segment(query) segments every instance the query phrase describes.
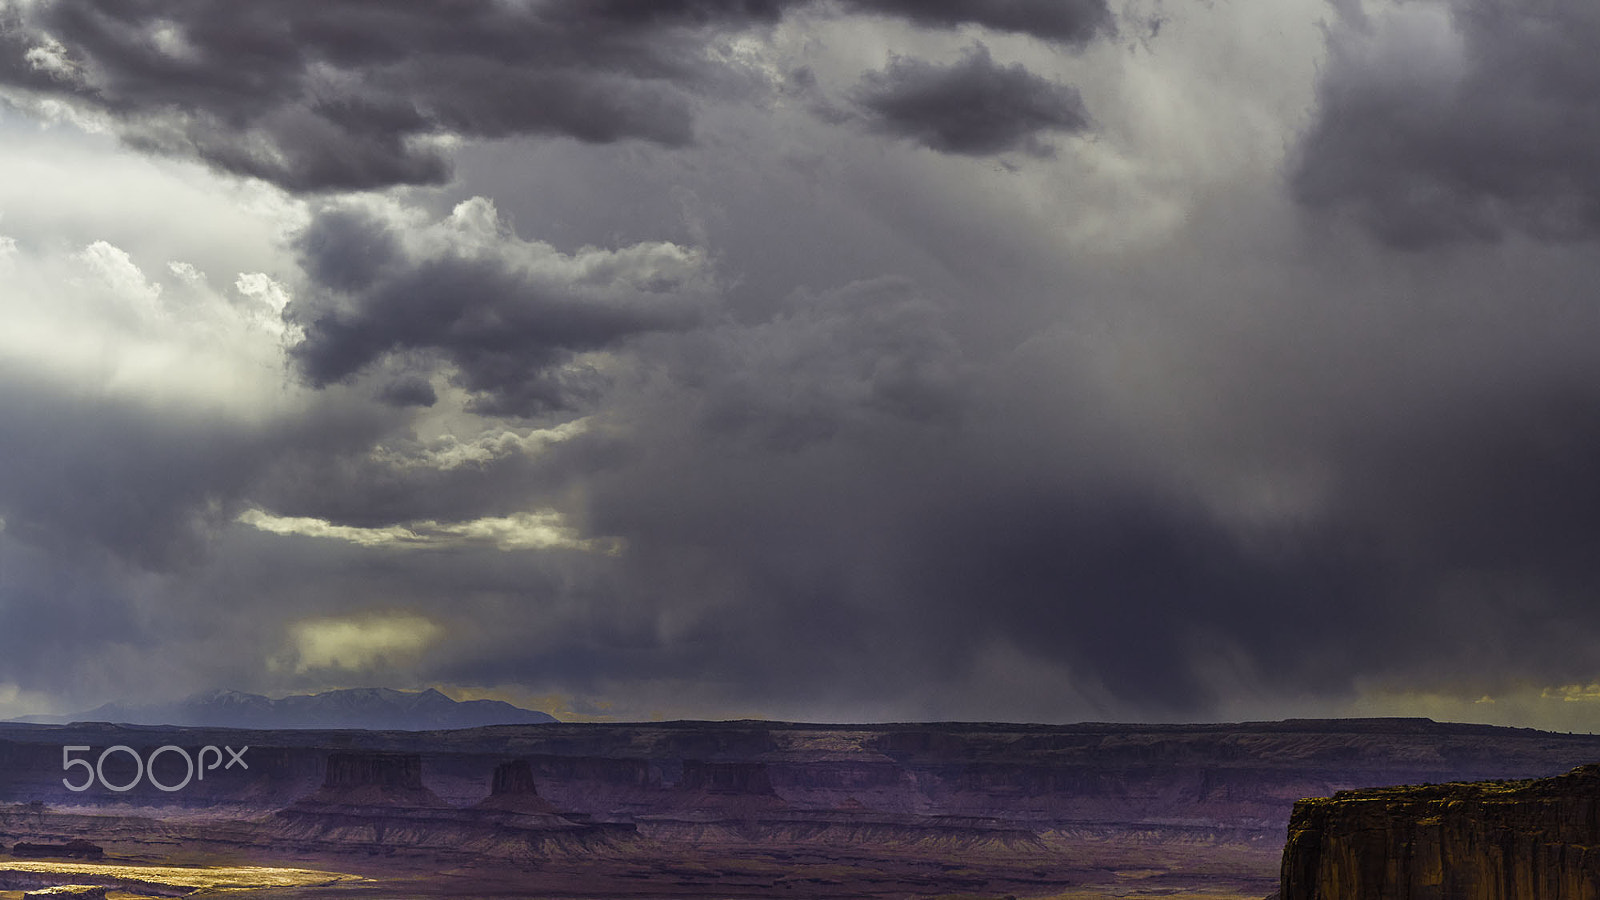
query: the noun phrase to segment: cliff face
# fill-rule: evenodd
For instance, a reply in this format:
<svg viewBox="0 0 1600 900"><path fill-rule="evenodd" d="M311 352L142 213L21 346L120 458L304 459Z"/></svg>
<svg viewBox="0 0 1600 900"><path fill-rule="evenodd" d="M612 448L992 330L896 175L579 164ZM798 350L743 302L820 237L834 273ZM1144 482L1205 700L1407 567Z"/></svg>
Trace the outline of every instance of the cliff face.
<svg viewBox="0 0 1600 900"><path fill-rule="evenodd" d="M376 752L335 752L328 755L324 783L317 792L297 803L296 807L320 806L445 808L447 804L422 783L422 760L420 754Z"/></svg>
<svg viewBox="0 0 1600 900"><path fill-rule="evenodd" d="M1340 792L1332 797L1299 801L1292 812L1282 869L1282 900L1600 900L1600 766L1585 766L1559 777L1527 781L1467 783Z"/></svg>
<svg viewBox="0 0 1600 900"><path fill-rule="evenodd" d="M421 756L417 754L340 752L329 754L323 787L331 789L350 789L373 786L410 790L423 789Z"/></svg>
<svg viewBox="0 0 1600 900"><path fill-rule="evenodd" d="M707 792L713 794L763 796L775 795L765 763L732 763L685 760L683 766L682 789Z"/></svg>
<svg viewBox="0 0 1600 900"><path fill-rule="evenodd" d="M1080 725L1076 726L940 725L821 726L766 723L547 724L439 732L249 732L184 728L126 728L104 724L45 726L0 723L0 811L12 803L72 807L88 803L112 809L185 808L244 816L267 815L325 788L324 802L349 805L468 807L488 799L496 766L508 760L526 759L539 797L555 810L606 822L706 808L724 816L732 809L820 812L856 809L887 815L1005 820L1027 830L1111 828L1247 831L1279 847L1295 800L1361 786L1548 776L1600 758L1600 737L1407 720L1372 720L1193 726ZM129 791L68 791L62 777L62 745L92 747L78 757L94 762L109 746L128 745L144 760L164 744L183 747L193 756L204 746L242 748L249 767L217 768L179 791L163 792L145 778ZM128 754L108 756L107 778L117 784L134 779ZM166 784L183 779L183 761L170 752L158 760ZM542 811L503 789L492 803ZM377 755L399 752L412 755L408 761L387 762Z"/></svg>
<svg viewBox="0 0 1600 900"><path fill-rule="evenodd" d="M537 791L531 767L527 760L515 760L496 767L491 780L491 797L507 796L537 796Z"/></svg>
<svg viewBox="0 0 1600 900"><path fill-rule="evenodd" d="M538 795L532 768L527 760L520 759L498 765L492 774L490 796L472 808L482 810L495 810L533 814L558 814L558 809Z"/></svg>
<svg viewBox="0 0 1600 900"><path fill-rule="evenodd" d="M315 793L274 814L275 836L310 849L320 846L362 847L371 852L391 852L396 848L451 850L493 857L536 859L552 853L592 853L609 850L634 837L636 829L628 824L578 822L564 817L537 793L532 767L523 759L497 765L491 779L491 796L465 810L445 803L423 783L421 755L380 752L336 752L329 755L324 784Z"/></svg>

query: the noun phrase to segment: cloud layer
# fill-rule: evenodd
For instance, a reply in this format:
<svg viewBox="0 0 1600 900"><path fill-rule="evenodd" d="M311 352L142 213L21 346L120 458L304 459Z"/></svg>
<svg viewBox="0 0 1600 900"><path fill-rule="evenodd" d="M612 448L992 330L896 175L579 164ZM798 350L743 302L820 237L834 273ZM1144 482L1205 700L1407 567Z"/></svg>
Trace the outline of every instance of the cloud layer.
<svg viewBox="0 0 1600 900"><path fill-rule="evenodd" d="M133 148L201 160L223 171L263 179L293 191L325 192L444 182L451 176L446 148L456 140L522 136L563 137L597 145L633 139L672 148L693 144L696 98L733 90L741 65L711 50L728 36L775 25L787 11L820 5L810 0L704 0L668 3L470 0L445 6L410 3L375 5L354 0L305 0L248 10L220 0L141 0L125 4L95 0L8 0L0 9L0 82L25 102L54 101L102 121ZM845 7L948 28L970 23L1078 45L1110 26L1104 1L960 0L930 4L853 0Z"/></svg>
<svg viewBox="0 0 1600 900"><path fill-rule="evenodd" d="M1589 109L1593 15L1573 2L1252 0L1238 4L720 0L418 4L35 0L6 4L0 51L0 281L0 704L139 702L215 686L279 693L367 683L544 697L625 717L763 715L820 719L1201 719L1407 711L1583 728L1600 673L1597 443L1600 439Z"/></svg>

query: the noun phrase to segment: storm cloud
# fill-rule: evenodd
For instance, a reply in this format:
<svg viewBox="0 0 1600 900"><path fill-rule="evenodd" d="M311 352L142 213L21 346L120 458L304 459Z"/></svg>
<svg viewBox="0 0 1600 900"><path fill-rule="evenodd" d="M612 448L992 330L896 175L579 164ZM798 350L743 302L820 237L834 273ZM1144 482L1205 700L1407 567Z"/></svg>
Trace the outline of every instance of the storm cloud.
<svg viewBox="0 0 1600 900"><path fill-rule="evenodd" d="M603 377L577 355L612 348L633 335L685 327L716 284L703 253L668 243L641 244L614 251L586 248L568 256L545 244L517 239L488 200L477 198L459 204L445 222L409 229L358 209L330 209L317 216L297 241L310 283L306 296L288 314L305 324L306 338L294 351L311 383L320 387L350 377L377 362L410 354L419 365L448 364L451 377L478 398L484 411L530 414L574 407ZM400 374L383 389L386 401L432 405L432 390L415 372Z"/></svg>
<svg viewBox="0 0 1600 900"><path fill-rule="evenodd" d="M1443 0L1402 6L1369 15L1353 11L1341 15L1330 30L1328 63L1320 85L1317 116L1303 142L1293 174L1295 197L1310 208L1346 211L1383 242L1411 249L1461 241L1493 241L1515 233L1540 239L1587 240L1600 230L1600 173L1595 149L1600 117L1593 100L1600 87L1600 64L1592 50L1600 36L1600 13L1585 3L1526 3L1503 0Z"/></svg>
<svg viewBox="0 0 1600 900"><path fill-rule="evenodd" d="M843 0L846 7L882 14L900 15L920 24L947 27L965 24L973 24L996 30L1027 34L1042 39L1080 45L1112 28L1112 16L1104 0L1065 0L1059 3L1048 0L932 0L926 3L915 0Z"/></svg>
<svg viewBox="0 0 1600 900"><path fill-rule="evenodd" d="M940 152L979 156L1016 151L1038 156L1049 156L1054 150L1043 136L1053 133L1074 133L1088 128L1088 118L1078 91L1035 75L1020 65L998 66L982 43L968 50L960 61L947 67L902 57L892 60L886 69L866 75L854 93L854 100L874 126L887 133L898 135Z"/></svg>
<svg viewBox="0 0 1600 900"><path fill-rule="evenodd" d="M564 137L595 145L634 140L675 148L692 144L697 97L736 89L738 64L711 52L720 37L776 24L787 10L818 5L812 0L694 0L664 3L557 1L507 4L481 0L445 4L296 0L266 9L210 0L49 0L33 3L9 0L0 7L0 81L22 105L64 101L81 114L100 117L133 148L200 160L225 172L260 178L294 191L323 192L445 182L450 176L447 146L458 138ZM847 5L948 28L971 23L1083 44L1109 21L1103 1L912 4L863 0Z"/></svg>
<svg viewBox="0 0 1600 900"><path fill-rule="evenodd" d="M1205 720L1361 713L1429 714L1568 728L1600 726L1599 565L1599 311L1587 149L1591 14L1572 3L1250 1L1231 4L721 0L417 4L38 1L7 6L0 70L11 104L0 115L0 671L6 713L68 711L222 686L278 694L362 683L486 694L627 718L758 716L815 719ZM1119 45L1119 22L1164 22Z"/></svg>

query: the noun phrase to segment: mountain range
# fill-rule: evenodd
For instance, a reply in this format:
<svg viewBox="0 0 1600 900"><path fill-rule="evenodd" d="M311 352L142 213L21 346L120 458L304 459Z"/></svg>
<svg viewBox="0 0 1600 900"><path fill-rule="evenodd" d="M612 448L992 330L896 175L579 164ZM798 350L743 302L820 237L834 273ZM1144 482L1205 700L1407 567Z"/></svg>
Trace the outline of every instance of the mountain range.
<svg viewBox="0 0 1600 900"><path fill-rule="evenodd" d="M489 725L550 723L557 721L553 716L495 700L456 701L435 689L412 692L380 688L356 688L274 699L261 695L228 690L202 692L173 703L147 705L105 704L92 710L63 716L28 715L11 721L44 724L63 724L95 721L125 724L264 729L353 729L418 731L469 728Z"/></svg>

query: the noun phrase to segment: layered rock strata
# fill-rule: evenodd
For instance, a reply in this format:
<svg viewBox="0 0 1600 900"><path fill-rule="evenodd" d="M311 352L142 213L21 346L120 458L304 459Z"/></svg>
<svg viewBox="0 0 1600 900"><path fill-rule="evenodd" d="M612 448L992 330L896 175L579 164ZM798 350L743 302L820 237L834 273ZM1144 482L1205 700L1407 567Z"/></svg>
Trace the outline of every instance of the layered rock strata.
<svg viewBox="0 0 1600 900"><path fill-rule="evenodd" d="M704 791L711 794L735 796L776 796L766 764L759 762L711 762L696 760L685 760L680 788L692 791Z"/></svg>
<svg viewBox="0 0 1600 900"><path fill-rule="evenodd" d="M633 825L571 821L538 796L530 765L525 759L499 765L493 774L490 797L470 808L457 808L443 801L423 783L421 756L412 753L330 753L324 785L316 792L276 814L280 835L295 840L384 848L408 847L445 849L499 856L535 856L551 852L591 852L609 848L616 840L634 835Z"/></svg>
<svg viewBox="0 0 1600 900"><path fill-rule="evenodd" d="M1293 809L1282 866L1282 900L1600 900L1600 765L1580 767L1561 777L1523 781L1460 783L1338 792L1333 797L1302 800Z"/></svg>
<svg viewBox="0 0 1600 900"><path fill-rule="evenodd" d="M419 808L447 808L448 804L422 783L422 760L420 754L369 752L336 752L329 754L323 784L317 792L301 801L297 806L314 805L361 806L365 805Z"/></svg>

